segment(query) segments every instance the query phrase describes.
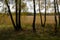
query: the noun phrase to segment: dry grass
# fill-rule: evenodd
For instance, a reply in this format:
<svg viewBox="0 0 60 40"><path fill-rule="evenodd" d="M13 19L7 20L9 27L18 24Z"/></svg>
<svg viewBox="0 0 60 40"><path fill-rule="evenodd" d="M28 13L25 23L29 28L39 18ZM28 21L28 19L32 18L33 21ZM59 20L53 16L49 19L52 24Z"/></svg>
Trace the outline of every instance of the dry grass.
<svg viewBox="0 0 60 40"><path fill-rule="evenodd" d="M0 15L0 24L5 24L9 25L12 24L10 17L11 16L6 15L2 16L4 15ZM26 24L32 24L33 20L33 16L21 16L21 23ZM46 16L47 20L46 18L46 23L49 24L54 24L55 22L54 16L53 15L51 16ZM36 16L36 24L40 24L40 16ZM15 22L15 15L13 15L13 18ZM44 16L42 16L43 20L44 23ZM57 19L58 19L58 18L57 17Z"/></svg>
<svg viewBox="0 0 60 40"><path fill-rule="evenodd" d="M31 28L33 21L33 16L21 16L21 20L22 26L24 29L32 29L32 26ZM2 16L1 14L0 19L0 25L4 25L9 26L7 25L12 25L12 23L10 17L11 16L6 15ZM54 28L54 24L55 22L53 14L52 16L46 16L47 20L46 18L46 24L49 24L49 28L51 25L53 30ZM36 16L36 26L38 26L37 30L38 28L40 30L39 26L40 28L40 16ZM15 15L13 15L13 18L15 22L16 17L15 19ZM44 23L44 16L42 16L43 21Z"/></svg>

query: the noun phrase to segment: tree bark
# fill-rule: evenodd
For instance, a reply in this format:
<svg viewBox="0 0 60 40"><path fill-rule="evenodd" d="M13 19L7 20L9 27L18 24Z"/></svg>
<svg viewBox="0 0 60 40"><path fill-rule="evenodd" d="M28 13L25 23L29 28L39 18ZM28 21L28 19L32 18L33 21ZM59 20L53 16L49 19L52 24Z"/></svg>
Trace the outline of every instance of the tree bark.
<svg viewBox="0 0 60 40"><path fill-rule="evenodd" d="M21 0L19 0L19 26L20 30L22 30L21 23Z"/></svg>
<svg viewBox="0 0 60 40"><path fill-rule="evenodd" d="M22 29L21 26L20 18L21 10L21 0L15 0L16 6L16 24L17 30L21 30ZM18 9L18 4L19 4L19 12ZM19 2L19 3L18 3L18 2Z"/></svg>
<svg viewBox="0 0 60 40"><path fill-rule="evenodd" d="M57 20L56 13L57 15L56 11L57 13L56 8L56 0L54 0L54 4L55 14L54 13L55 19L55 35L57 32Z"/></svg>
<svg viewBox="0 0 60 40"><path fill-rule="evenodd" d="M6 6L7 4L9 14L13 25L15 30L17 29L14 22L10 9L10 5L9 7L7 0L5 0Z"/></svg>
<svg viewBox="0 0 60 40"><path fill-rule="evenodd" d="M58 14L59 24L60 27L60 17L59 8L57 0L56 0L57 10Z"/></svg>
<svg viewBox="0 0 60 40"><path fill-rule="evenodd" d="M34 12L33 24L32 26L33 28L33 32L37 31L36 30L35 27L36 15L35 4L35 0L33 0Z"/></svg>
<svg viewBox="0 0 60 40"><path fill-rule="evenodd" d="M45 12L44 19L44 23L43 28L45 26L46 22L46 0L45 1Z"/></svg>
<svg viewBox="0 0 60 40"><path fill-rule="evenodd" d="M43 26L42 17L42 15L40 9L40 0L39 1L39 12L40 14L41 26Z"/></svg>

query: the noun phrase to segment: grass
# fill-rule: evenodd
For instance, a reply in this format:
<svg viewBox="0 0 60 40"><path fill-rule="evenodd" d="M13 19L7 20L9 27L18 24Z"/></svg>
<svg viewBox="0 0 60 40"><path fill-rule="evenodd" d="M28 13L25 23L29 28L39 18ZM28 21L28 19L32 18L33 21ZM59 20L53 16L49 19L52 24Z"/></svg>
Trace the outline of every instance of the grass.
<svg viewBox="0 0 60 40"><path fill-rule="evenodd" d="M54 36L54 31L52 31L52 27L53 26L49 27L51 25L46 25L45 29L44 27L44 33L43 31L43 27L39 26L39 24L37 25L36 23L36 28L37 32L35 33L33 33L31 25L30 26L26 24L26 25L23 26L25 27L21 26L23 27L23 31L14 31L14 29L12 25L6 25L8 26L4 25L5 26L1 25L0 26L0 40L60 40L60 31L59 33L58 31L59 34L55 35Z"/></svg>
<svg viewBox="0 0 60 40"><path fill-rule="evenodd" d="M44 28L40 26L40 17L39 16L36 16L36 33L33 33L33 31L32 31L32 22L33 22L33 16L21 16L21 22L22 24L21 24L22 25L23 31L16 31L14 30L11 20L10 20L10 17L8 15L2 15L2 14L0 14L0 40L60 40L60 28L58 27L58 32L57 32L57 35L54 35L54 28L55 26L54 26L55 21L54 21L54 16L47 16L46 26ZM15 15L13 15L13 18L15 22ZM43 20L44 20L44 17L43 17ZM43 29L45 29L43 30ZM50 18L51 18L51 19ZM44 32L43 31L44 31Z"/></svg>
<svg viewBox="0 0 60 40"><path fill-rule="evenodd" d="M0 24L6 24L4 25L8 24L6 25L11 25L12 23L9 15L6 15L0 14ZM25 15L21 16L21 23L26 24L32 24L33 20L33 16L23 16ZM52 15L53 16L48 15L50 16L45 16L47 17L46 22L48 24L54 24L55 22L54 16ZM36 16L36 24L40 24L40 16ZM14 14L13 17L15 23L15 19L16 19ZM43 21L44 23L44 16L42 16ZM58 20L58 15L57 18ZM50 20L50 18L51 18L51 19Z"/></svg>

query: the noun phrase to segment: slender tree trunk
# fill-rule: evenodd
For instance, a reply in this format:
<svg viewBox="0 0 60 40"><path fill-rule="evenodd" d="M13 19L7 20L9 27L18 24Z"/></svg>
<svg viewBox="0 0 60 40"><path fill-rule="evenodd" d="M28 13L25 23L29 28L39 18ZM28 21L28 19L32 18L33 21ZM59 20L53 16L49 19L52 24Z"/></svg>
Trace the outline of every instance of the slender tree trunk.
<svg viewBox="0 0 60 40"><path fill-rule="evenodd" d="M21 25L21 20L20 22L21 18L20 20L21 10L21 0L15 0L16 6L16 24L17 30L22 30ZM19 4L19 13L18 10L18 2Z"/></svg>
<svg viewBox="0 0 60 40"><path fill-rule="evenodd" d="M15 30L17 29L14 22L10 9L10 5L9 7L8 2L9 1L5 0L6 6L7 4L9 14L13 25Z"/></svg>
<svg viewBox="0 0 60 40"><path fill-rule="evenodd" d="M57 32L57 22L56 11L56 0L54 0L54 5L55 13L54 17L55 15L55 35Z"/></svg>
<svg viewBox="0 0 60 40"><path fill-rule="evenodd" d="M41 26L43 26L42 19L42 15L40 9L40 0L39 1L39 12L40 14Z"/></svg>
<svg viewBox="0 0 60 40"><path fill-rule="evenodd" d="M36 15L35 4L35 0L33 0L34 12L33 24L32 26L33 28L33 32L37 31L36 30L35 27Z"/></svg>
<svg viewBox="0 0 60 40"><path fill-rule="evenodd" d="M17 30L19 30L18 27L18 19L17 21L18 17L17 19L18 14L17 10L18 12L17 8L18 10L17 6L17 2L19 1L15 0L16 8L16 26Z"/></svg>
<svg viewBox="0 0 60 40"><path fill-rule="evenodd" d="M57 10L58 14L59 24L60 27L60 17L59 8L57 0L56 0Z"/></svg>
<svg viewBox="0 0 60 40"><path fill-rule="evenodd" d="M19 26L20 30L22 30L21 23L21 0L19 0Z"/></svg>
<svg viewBox="0 0 60 40"><path fill-rule="evenodd" d="M45 1L45 12L44 19L44 23L43 28L45 26L46 22L46 0Z"/></svg>

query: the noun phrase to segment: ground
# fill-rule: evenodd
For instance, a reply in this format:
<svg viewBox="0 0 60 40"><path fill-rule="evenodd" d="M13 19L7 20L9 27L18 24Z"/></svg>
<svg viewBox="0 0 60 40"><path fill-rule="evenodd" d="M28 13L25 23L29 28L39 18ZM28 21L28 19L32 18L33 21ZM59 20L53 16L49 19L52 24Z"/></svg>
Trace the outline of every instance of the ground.
<svg viewBox="0 0 60 40"><path fill-rule="evenodd" d="M60 40L60 27L56 28L58 29L57 35L54 35L54 30L55 32L54 28L55 28L54 22L55 23L53 14L52 16L47 16L46 25L44 28L40 26L40 16L36 16L36 30L35 34L32 30L32 26L33 16L21 16L21 21L22 25L21 23L23 30L21 31L15 31L13 27L12 23L10 19L10 16L6 15L2 15L4 16L0 15L0 40ZM15 22L15 15L13 15L14 20ZM58 17L57 16L57 18L58 18ZM44 18L43 19L44 21Z"/></svg>

